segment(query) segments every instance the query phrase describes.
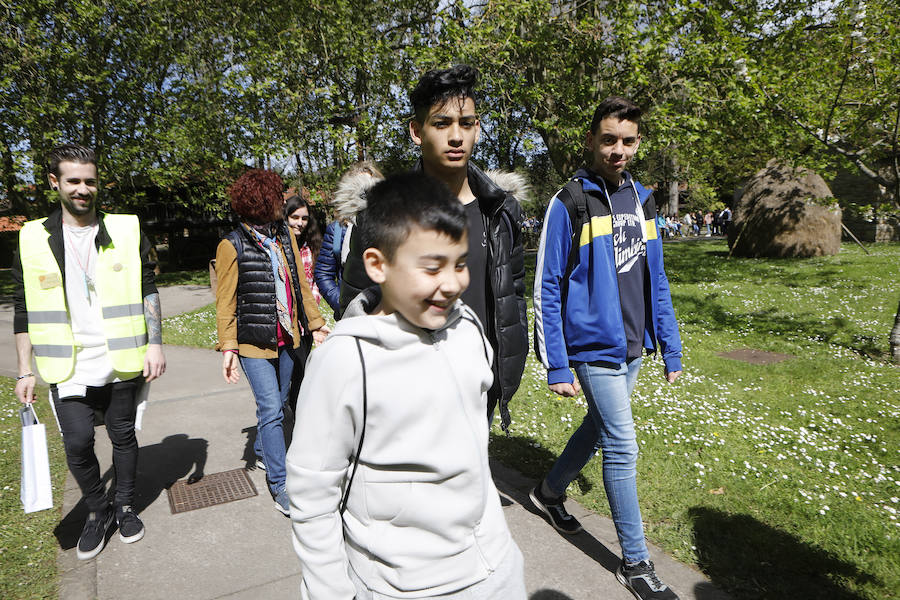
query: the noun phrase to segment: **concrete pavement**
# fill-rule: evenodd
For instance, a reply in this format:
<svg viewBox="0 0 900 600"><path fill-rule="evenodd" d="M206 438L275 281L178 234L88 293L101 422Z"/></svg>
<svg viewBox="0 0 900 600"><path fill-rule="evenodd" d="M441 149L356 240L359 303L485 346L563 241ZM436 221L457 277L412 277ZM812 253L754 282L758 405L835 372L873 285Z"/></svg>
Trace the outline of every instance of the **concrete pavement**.
<svg viewBox="0 0 900 600"><path fill-rule="evenodd" d="M212 351L167 346L167 374L152 385L149 403L138 438L141 446L136 507L146 525L145 539L127 546L114 534L101 554L91 561L77 561L74 549L85 515L79 491L70 475L61 501L63 518L57 531L62 600L100 599L104 600L174 598L207 599L227 598L252 600L299 597L300 566L292 548L289 520L275 510L261 470L248 471L260 495L251 498L182 513L171 515L166 490L174 482L187 476L253 466L252 440L255 435L255 408L245 376L237 385L226 385L221 378L221 355ZM631 594L614 580L620 554L612 522L569 500L569 510L584 523L585 532L569 537L556 533L534 509L526 494L535 483L503 465L493 464L494 475L511 531L525 557L527 591L531 600L631 600ZM684 599L715 600L728 598L701 574L651 546L652 557L662 578ZM170 315L202 306L213 300L207 289L196 286L175 286L161 289L164 314ZM111 448L105 432L98 430L95 444L104 474L110 476ZM9 305L0 305L0 342L12 348L12 320ZM15 376L15 352L5 352L0 359L0 375Z"/></svg>

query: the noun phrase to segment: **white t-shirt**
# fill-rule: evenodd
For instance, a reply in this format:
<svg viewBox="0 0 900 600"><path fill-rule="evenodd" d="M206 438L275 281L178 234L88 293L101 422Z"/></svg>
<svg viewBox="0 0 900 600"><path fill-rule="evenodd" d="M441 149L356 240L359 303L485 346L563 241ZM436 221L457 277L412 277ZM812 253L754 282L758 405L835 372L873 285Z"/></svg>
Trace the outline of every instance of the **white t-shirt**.
<svg viewBox="0 0 900 600"><path fill-rule="evenodd" d="M60 398L85 395L86 386L96 387L133 378L137 373L126 374L115 372L108 357L103 329L101 304L97 294L95 274L99 256L95 242L99 226L76 227L63 224L65 259L65 290L76 353L75 367L71 378L57 385Z"/></svg>

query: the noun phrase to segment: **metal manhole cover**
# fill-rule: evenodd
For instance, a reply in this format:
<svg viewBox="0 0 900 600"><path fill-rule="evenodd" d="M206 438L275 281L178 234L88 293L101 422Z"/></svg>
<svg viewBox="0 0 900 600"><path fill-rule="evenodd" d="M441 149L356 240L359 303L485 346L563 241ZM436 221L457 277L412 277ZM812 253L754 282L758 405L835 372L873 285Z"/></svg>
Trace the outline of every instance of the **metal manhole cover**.
<svg viewBox="0 0 900 600"><path fill-rule="evenodd" d="M794 355L771 352L748 348L742 348L731 352L717 353L718 356L760 365L778 363L795 357Z"/></svg>
<svg viewBox="0 0 900 600"><path fill-rule="evenodd" d="M223 472L204 475L202 479L195 483L190 484L185 480L180 480L174 483L167 491L171 512L175 514L256 496L257 492L245 469L241 468Z"/></svg>

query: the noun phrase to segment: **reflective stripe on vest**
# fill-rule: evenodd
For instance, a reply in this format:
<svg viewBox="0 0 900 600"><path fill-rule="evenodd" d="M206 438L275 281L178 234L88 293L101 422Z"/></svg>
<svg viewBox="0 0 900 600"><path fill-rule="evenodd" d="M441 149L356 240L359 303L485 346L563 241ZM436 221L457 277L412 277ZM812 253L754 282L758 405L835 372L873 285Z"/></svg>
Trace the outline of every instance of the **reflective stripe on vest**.
<svg viewBox="0 0 900 600"><path fill-rule="evenodd" d="M59 311L47 310L45 311L28 311L27 314L29 323L38 323L42 324L55 323L68 323L68 313L65 311Z"/></svg>
<svg viewBox="0 0 900 600"><path fill-rule="evenodd" d="M143 316L143 303L134 303L136 304L131 304L111 306L104 306L102 309L102 315L104 319L108 319L121 317L138 315Z"/></svg>
<svg viewBox="0 0 900 600"><path fill-rule="evenodd" d="M133 215L104 215L104 224L113 243L99 249L95 278L109 360L114 368L119 373L135 373L142 370L147 343L146 323L144 318L141 284L140 231L137 217ZM28 328L37 367L43 379L49 383L59 383L71 377L75 363L74 339L68 314L62 274L49 246L49 233L43 225L46 218L26 223L20 233L19 241L28 316Z"/></svg>

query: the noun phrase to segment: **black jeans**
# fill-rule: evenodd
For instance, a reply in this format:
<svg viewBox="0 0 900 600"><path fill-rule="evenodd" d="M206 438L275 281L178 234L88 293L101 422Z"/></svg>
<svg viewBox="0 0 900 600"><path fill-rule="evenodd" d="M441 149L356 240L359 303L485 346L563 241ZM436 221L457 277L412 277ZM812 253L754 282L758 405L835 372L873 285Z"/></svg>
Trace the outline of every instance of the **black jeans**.
<svg viewBox="0 0 900 600"><path fill-rule="evenodd" d="M68 466L82 492L88 511L103 511L108 505L96 455L94 451L95 411L100 412L103 416L108 435L113 447L113 464L115 475L115 504L119 506L133 503L138 454L138 445L135 434L136 396L144 382L141 376L130 380L108 384L101 387L88 387L84 397L68 397L60 399L54 386L53 398L63 437Z"/></svg>

